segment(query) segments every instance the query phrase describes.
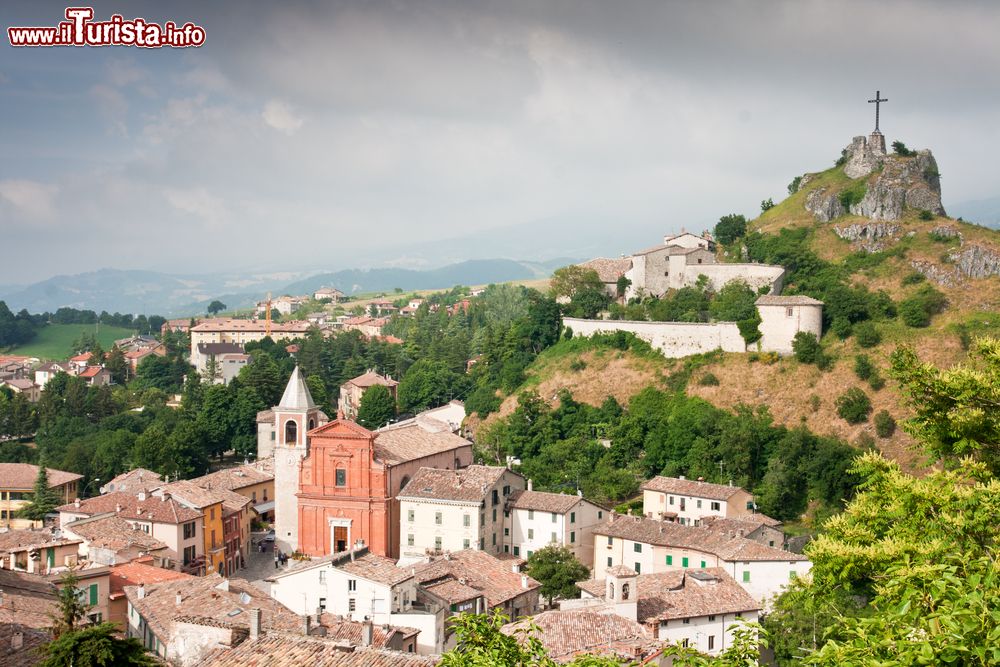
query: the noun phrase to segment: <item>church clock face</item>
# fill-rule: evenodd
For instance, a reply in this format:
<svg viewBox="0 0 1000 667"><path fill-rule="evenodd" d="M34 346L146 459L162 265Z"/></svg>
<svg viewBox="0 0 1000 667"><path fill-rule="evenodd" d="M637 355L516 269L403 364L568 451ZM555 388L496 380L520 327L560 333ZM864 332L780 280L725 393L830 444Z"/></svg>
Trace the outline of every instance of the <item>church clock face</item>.
<svg viewBox="0 0 1000 667"><path fill-rule="evenodd" d="M290 465L294 464L294 456L290 455L287 458L287 463Z"/></svg>

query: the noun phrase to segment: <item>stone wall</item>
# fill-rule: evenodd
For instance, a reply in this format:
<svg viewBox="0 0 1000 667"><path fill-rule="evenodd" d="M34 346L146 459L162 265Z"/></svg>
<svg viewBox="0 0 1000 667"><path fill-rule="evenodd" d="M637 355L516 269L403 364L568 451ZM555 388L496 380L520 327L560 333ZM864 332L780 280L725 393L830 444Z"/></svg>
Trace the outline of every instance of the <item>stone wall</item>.
<svg viewBox="0 0 1000 667"><path fill-rule="evenodd" d="M781 294L785 272L782 266L749 263L741 264L719 263L717 264L706 264L687 267L685 273L686 284L695 285L700 274L708 277L712 288L717 291L730 282L742 280L755 290L767 286L770 294Z"/></svg>
<svg viewBox="0 0 1000 667"><path fill-rule="evenodd" d="M758 305L758 312L761 318L759 328L763 336L759 342L761 351L776 352L780 354L792 354L792 342L796 333L800 331L812 332L819 339L822 334L822 305L797 305L793 306L779 305Z"/></svg>
<svg viewBox="0 0 1000 667"><path fill-rule="evenodd" d="M678 358L720 349L727 352L746 352L746 345L735 323L726 322L720 323L649 322L643 321L603 320L590 320L575 318L563 318L564 325L571 328L575 336L588 337L596 333L608 333L618 331L628 331L645 340L669 358Z"/></svg>

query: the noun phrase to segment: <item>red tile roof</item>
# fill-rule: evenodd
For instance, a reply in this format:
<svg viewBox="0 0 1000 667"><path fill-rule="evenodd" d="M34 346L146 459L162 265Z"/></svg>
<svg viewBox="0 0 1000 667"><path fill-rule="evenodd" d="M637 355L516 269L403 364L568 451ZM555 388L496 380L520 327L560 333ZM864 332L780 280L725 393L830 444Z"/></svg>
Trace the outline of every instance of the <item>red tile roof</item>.
<svg viewBox="0 0 1000 667"><path fill-rule="evenodd" d="M584 500L581 496L575 495L533 491L524 491L516 490L509 496L508 505L510 509L520 509L549 512L560 514L564 514L568 512L578 504Z"/></svg>
<svg viewBox="0 0 1000 667"><path fill-rule="evenodd" d="M364 649L348 650L337 646L336 640L281 634L269 634L256 641L246 640L233 649L221 650L203 661L198 667L400 667L434 667L440 661L437 657L368 648Z"/></svg>
<svg viewBox="0 0 1000 667"><path fill-rule="evenodd" d="M421 467L399 493L398 498L415 499L461 501L473 503L480 503L489 491L503 475L507 468L500 466L471 465L466 468L454 470Z"/></svg>
<svg viewBox="0 0 1000 667"><path fill-rule="evenodd" d="M466 447L471 447L471 442L449 431L429 431L416 422L386 427L377 431L374 446L375 457L382 462L394 464L420 459L435 454Z"/></svg>
<svg viewBox="0 0 1000 667"><path fill-rule="evenodd" d="M178 524L194 520L203 516L203 513L189 508L171 498L167 499L147 495L145 500L140 500L138 496L128 493L114 492L81 501L78 507L74 502L57 508L57 511L73 514L90 515L119 511L120 516L129 520L148 521L157 523Z"/></svg>
<svg viewBox="0 0 1000 667"><path fill-rule="evenodd" d="M499 560L484 552L476 550L463 550L431 561L413 566L418 583L425 586L439 585L448 581L480 591L486 598L489 607L496 607L522 594L539 588L541 584L531 577L513 571L509 562Z"/></svg>
<svg viewBox="0 0 1000 667"><path fill-rule="evenodd" d="M391 378L380 375L371 370L359 376L351 379L344 384L349 384L361 388L367 388L376 385L380 385L388 387L396 387L399 383Z"/></svg>
<svg viewBox="0 0 1000 667"><path fill-rule="evenodd" d="M191 575L150 565L148 560L138 559L128 563L112 566L110 570L110 599L117 599L125 595L124 588L128 586L137 586L144 583L147 587L152 585L168 581L196 579Z"/></svg>
<svg viewBox="0 0 1000 667"><path fill-rule="evenodd" d="M7 490L31 490L38 475L39 467L35 465L26 463L0 463L0 489ZM50 487L57 487L81 479L83 475L47 468L46 470Z"/></svg>
<svg viewBox="0 0 1000 667"><path fill-rule="evenodd" d="M538 626L539 631L536 635L552 659L558 662L569 662L578 654L609 655L627 659L630 663L637 658L645 658L659 652L659 644L648 630L637 622L616 614L605 614L579 610L567 611L547 611L530 618L503 626L501 633L514 636L532 624Z"/></svg>
<svg viewBox="0 0 1000 667"><path fill-rule="evenodd" d="M661 476L657 476L642 485L641 489L714 500L724 501L743 490L739 487L712 483L701 481L683 479Z"/></svg>

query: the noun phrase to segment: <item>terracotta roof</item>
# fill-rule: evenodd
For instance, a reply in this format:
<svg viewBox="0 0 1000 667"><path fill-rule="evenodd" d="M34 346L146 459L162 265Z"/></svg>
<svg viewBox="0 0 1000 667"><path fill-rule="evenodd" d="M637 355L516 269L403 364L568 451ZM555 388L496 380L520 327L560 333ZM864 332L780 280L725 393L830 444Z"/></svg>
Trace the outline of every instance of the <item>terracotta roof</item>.
<svg viewBox="0 0 1000 667"><path fill-rule="evenodd" d="M88 351L89 352L82 353L74 356L69 359L69 361L74 362L83 362L88 361L92 358L92 353Z"/></svg>
<svg viewBox="0 0 1000 667"><path fill-rule="evenodd" d="M196 484L191 480L179 480L160 487L157 493L157 501L160 493L168 493L172 498L176 498L184 504L192 506L197 509L202 510L212 505L223 503L226 499L220 491L207 489Z"/></svg>
<svg viewBox="0 0 1000 667"><path fill-rule="evenodd" d="M364 649L348 650L338 647L335 640L283 634L268 634L256 641L248 640L231 649L217 651L197 666L200 667L300 667L304 666L315 667L433 667L439 662L439 657L427 656L368 648Z"/></svg>
<svg viewBox="0 0 1000 667"><path fill-rule="evenodd" d="M50 373L67 372L69 367L68 363L54 362L47 362L37 367L35 371Z"/></svg>
<svg viewBox="0 0 1000 667"><path fill-rule="evenodd" d="M9 490L32 490L40 468L36 465L25 463L0 463L0 489ZM81 479L83 475L47 468L46 469L50 487L57 487Z"/></svg>
<svg viewBox="0 0 1000 667"><path fill-rule="evenodd" d="M605 283L616 283L619 277L623 275L632 268L632 259L627 257L618 259L606 258L596 258L579 265L581 268L592 269L596 271L601 281Z"/></svg>
<svg viewBox="0 0 1000 667"><path fill-rule="evenodd" d="M263 466L259 464L247 464L230 468L222 469L190 480L199 486L208 489L225 489L231 491L262 483L274 481L274 474Z"/></svg>
<svg viewBox="0 0 1000 667"><path fill-rule="evenodd" d="M37 387L31 379L18 378L4 380L1 384L5 384L22 391L28 390Z"/></svg>
<svg viewBox="0 0 1000 667"><path fill-rule="evenodd" d="M741 537L734 537L711 530L703 526L689 526L641 517L617 516L606 525L595 527L594 535L609 536L646 544L691 549L714 555L726 561L802 561L809 560L805 556L764 545L758 542Z"/></svg>
<svg viewBox="0 0 1000 667"><path fill-rule="evenodd" d="M300 620L296 614L245 580L237 579L225 579L216 574L206 576L167 581L145 586L145 597L139 598L137 586L125 586L124 591L129 601L147 622L157 637L166 643L172 635L179 614L220 621L233 627L250 629L250 609L259 608L262 612L262 629L299 632ZM181 596L180 606L176 603L178 592Z"/></svg>
<svg viewBox="0 0 1000 667"><path fill-rule="evenodd" d="M774 306L814 305L823 306L823 302L804 295L790 295L786 296L762 295L755 300L755 305Z"/></svg>
<svg viewBox="0 0 1000 667"><path fill-rule="evenodd" d="M706 516L701 519L702 525L712 530L719 532L734 532L738 535L740 530L747 534L762 526L777 528L781 526L781 522L777 520L762 514L754 514L743 517L735 518L730 518L714 516Z"/></svg>
<svg viewBox="0 0 1000 667"><path fill-rule="evenodd" d="M267 324L264 320L246 320L227 318L214 318L216 319L205 320L191 329L192 332L246 332L265 333ZM292 322L276 323L272 322L271 326L272 332L292 333L309 331L310 323L300 321L290 321Z"/></svg>
<svg viewBox="0 0 1000 667"><path fill-rule="evenodd" d="M89 547L109 549L116 552L127 549L133 549L141 551L156 551L167 548L167 545L144 531L135 527L128 521L116 514L112 513L105 516L77 520L65 524L65 528L87 541Z"/></svg>
<svg viewBox="0 0 1000 667"><path fill-rule="evenodd" d="M70 538L56 533L51 527L38 530L26 529L17 529L0 532L0 553L6 552L23 551L29 549L58 546L81 543L83 540Z"/></svg>
<svg viewBox="0 0 1000 667"><path fill-rule="evenodd" d="M455 470L440 469L425 467L420 468L409 482L400 492L398 498L419 499L433 499L477 503L481 502L491 488L503 475L507 468L500 466L471 465L466 468Z"/></svg>
<svg viewBox="0 0 1000 667"><path fill-rule="evenodd" d="M112 566L110 570L110 599L118 599L125 594L124 590L125 586L136 586L141 583L149 587L153 584L178 580L191 580L196 578L191 575L176 571L153 566L141 559L137 559L128 563Z"/></svg>
<svg viewBox="0 0 1000 667"><path fill-rule="evenodd" d="M258 412L256 416L256 421L258 424L265 423L274 424L275 419L273 410L269 409Z"/></svg>
<svg viewBox="0 0 1000 667"><path fill-rule="evenodd" d="M393 379L385 377L373 371L369 371L359 376L351 379L344 384L350 384L360 388L367 388L376 385L391 387L397 386L399 383Z"/></svg>
<svg viewBox="0 0 1000 667"><path fill-rule="evenodd" d="M347 560L334 566L339 569L370 581L392 586L412 578L412 574L410 570L397 567L394 560L370 552L351 560Z"/></svg>
<svg viewBox="0 0 1000 667"><path fill-rule="evenodd" d="M724 501L743 490L739 487L712 483L701 481L683 479L660 476L656 476L642 485L641 489L707 499Z"/></svg>
<svg viewBox="0 0 1000 667"><path fill-rule="evenodd" d="M413 566L418 583L425 586L434 586L450 580L481 592L486 597L489 608L495 607L526 592L539 588L541 584L529 576L513 572L509 562L501 561L482 551L474 550L463 550L431 561ZM527 581L527 588L522 587L522 581Z"/></svg>
<svg viewBox="0 0 1000 667"><path fill-rule="evenodd" d="M469 441L448 431L429 431L416 422L411 422L405 425L397 425L386 427L375 432L376 436L374 444L375 457L382 462L393 464L420 459L434 454L471 446Z"/></svg>
<svg viewBox="0 0 1000 667"><path fill-rule="evenodd" d="M325 639L329 641L336 641L347 642L354 646L362 646L364 623L340 618L331 614L323 613L320 618L321 627L325 628ZM403 639L417 635L421 631L412 628L373 624L372 631L371 647L375 649L389 649L394 639Z"/></svg>
<svg viewBox="0 0 1000 667"><path fill-rule="evenodd" d="M79 377L84 378L93 378L104 373L111 373L102 367L98 366L87 366L84 370L79 373Z"/></svg>
<svg viewBox="0 0 1000 667"><path fill-rule="evenodd" d="M565 514L585 499L580 496L576 495L522 490L515 490L508 499L508 506L512 509L522 509L549 512L560 514Z"/></svg>
<svg viewBox="0 0 1000 667"><path fill-rule="evenodd" d="M159 473L143 468L137 468L114 477L101 487L102 493L106 488L107 492L115 491L135 494L141 491L150 491L162 485L162 477Z"/></svg>
<svg viewBox="0 0 1000 667"><path fill-rule="evenodd" d="M120 516L130 520L151 521L157 523L177 524L196 519L204 515L200 512L189 508L172 498L165 499L148 495L145 500L140 500L136 494L114 492L81 501L79 506L72 502L56 509L65 513L90 515L117 511L118 506L122 507Z"/></svg>
<svg viewBox="0 0 1000 667"><path fill-rule="evenodd" d="M659 644L648 630L635 621L616 614L604 614L587 611L574 610L570 611L547 611L530 618L503 626L500 631L511 636L533 624L540 629L536 635L552 659L561 662L568 662L581 653L619 656L632 661L639 657L647 657L659 651Z"/></svg>
<svg viewBox="0 0 1000 667"><path fill-rule="evenodd" d="M35 650L52 639L48 631L58 610L58 590L54 584L39 576L0 569L0 589L2 596L0 603L0 663L5 667L26 667L36 665L41 657ZM14 651L11 641L15 632L22 632L22 648Z"/></svg>
<svg viewBox="0 0 1000 667"><path fill-rule="evenodd" d="M619 565L607 568L606 573L611 576L616 577L633 577L637 576L637 572L634 570L624 565L620 564Z"/></svg>

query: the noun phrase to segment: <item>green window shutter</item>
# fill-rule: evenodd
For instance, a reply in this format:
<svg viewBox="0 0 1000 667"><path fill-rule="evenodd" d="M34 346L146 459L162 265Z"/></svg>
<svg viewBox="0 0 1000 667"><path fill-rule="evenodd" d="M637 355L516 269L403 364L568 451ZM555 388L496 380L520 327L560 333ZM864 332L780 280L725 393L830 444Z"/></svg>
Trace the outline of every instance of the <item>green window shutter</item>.
<svg viewBox="0 0 1000 667"><path fill-rule="evenodd" d="M683 557L682 560L682 567L687 568L689 565L689 558L687 557Z"/></svg>
<svg viewBox="0 0 1000 667"><path fill-rule="evenodd" d="M745 571L743 572L743 576L742 578L744 583L749 583L750 581L750 573L749 571Z"/></svg>
<svg viewBox="0 0 1000 667"><path fill-rule="evenodd" d="M46 552L48 567L51 568L55 567L55 549L50 547L51 548L47 548Z"/></svg>
<svg viewBox="0 0 1000 667"><path fill-rule="evenodd" d="M702 560L700 563L700 567L704 569L705 567L706 569L706 561Z"/></svg>
<svg viewBox="0 0 1000 667"><path fill-rule="evenodd" d="M98 584L91 584L89 587L89 604L92 606L97 605L98 601Z"/></svg>
<svg viewBox="0 0 1000 667"><path fill-rule="evenodd" d="M673 559L672 555L667 555L666 558L666 565L670 566L673 562Z"/></svg>

